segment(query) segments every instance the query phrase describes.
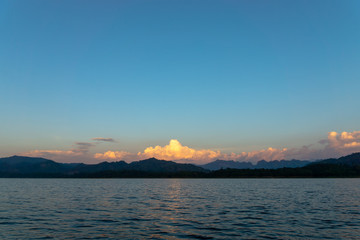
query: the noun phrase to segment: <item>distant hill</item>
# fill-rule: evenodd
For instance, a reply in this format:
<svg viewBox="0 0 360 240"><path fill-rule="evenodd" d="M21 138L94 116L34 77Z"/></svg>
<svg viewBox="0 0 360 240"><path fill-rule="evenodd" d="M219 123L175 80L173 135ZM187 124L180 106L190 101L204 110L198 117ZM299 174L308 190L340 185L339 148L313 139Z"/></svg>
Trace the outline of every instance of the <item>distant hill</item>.
<svg viewBox="0 0 360 240"><path fill-rule="evenodd" d="M77 165L71 164L67 164L54 162L54 161L42 158L36 158L20 156L11 156L13 157L0 158L0 173L17 173L22 174L35 173L33 172L40 173L62 173L67 171Z"/></svg>
<svg viewBox="0 0 360 240"><path fill-rule="evenodd" d="M97 164L83 164L85 163L73 164L59 163L48 159L19 156L11 156L13 157L0 158L0 177L25 176L46 176L54 174L57 176L71 176L102 172L112 172L127 171L148 172L167 173L186 172L206 172L206 170L200 167L190 164L183 164L152 158L140 161L133 162L129 164L123 161L115 162L104 162Z"/></svg>
<svg viewBox="0 0 360 240"><path fill-rule="evenodd" d="M183 178L235 178L254 177L258 178L277 177L360 177L360 153L355 153L338 159L332 158L314 162L306 161L292 160L270 161L271 162L261 161L254 165L249 162L241 162L218 160L205 165L209 170L190 164L181 164L170 161L160 160L153 158L143 160L129 163L123 161L115 162L104 162L96 164L72 163L60 163L47 159L18 156L14 156L5 158L0 158L0 177L45 177L49 178L54 177L64 178L68 177L79 178L130 178L161 177L170 178L174 177Z"/></svg>
<svg viewBox="0 0 360 240"><path fill-rule="evenodd" d="M232 169L234 168L221 169L214 171L210 172L206 177L215 178L283 178L295 178L299 177L304 178L317 178L338 177L342 178L355 177L360 177L360 153L356 153L336 159L335 158L320 160L321 161L312 162L302 167L287 167L272 169L261 168L247 169Z"/></svg>
<svg viewBox="0 0 360 240"><path fill-rule="evenodd" d="M212 170L212 171L221 169L225 169L229 168L234 169L272 169L285 168L283 167L290 168L294 168L306 166L308 164L312 162L313 161L297 160L282 160L268 161L262 160L255 164L253 164L250 162L239 162L231 160L217 160L207 164L201 165L200 166L206 169Z"/></svg>
<svg viewBox="0 0 360 240"><path fill-rule="evenodd" d="M89 173L99 172L106 171L122 171L127 168L128 164L126 162L122 161L117 161L119 162L103 162L96 164L86 164L82 163L69 170L68 174L70 174Z"/></svg>
<svg viewBox="0 0 360 240"><path fill-rule="evenodd" d="M171 161L159 160L155 158L151 158L144 160L140 161L132 162L128 165L127 170L147 171L150 172L205 172L206 170L200 167L196 166L192 164L188 164L176 163Z"/></svg>
<svg viewBox="0 0 360 240"><path fill-rule="evenodd" d="M48 162L54 162L54 161L43 158L38 158L22 156L17 156L15 155L11 157L0 158L0 164L12 165L25 164L34 164Z"/></svg>
<svg viewBox="0 0 360 240"><path fill-rule="evenodd" d="M268 161L262 160L253 165L251 162L239 162L231 160L217 160L200 166L204 168L212 171L229 168L234 169L268 169L291 168L298 168L306 166L310 164L331 164L353 166L360 166L360 153L354 153L349 155L338 158L333 158L315 161L303 160L280 160Z"/></svg>
<svg viewBox="0 0 360 240"><path fill-rule="evenodd" d="M264 169L269 169L288 168L296 168L305 166L314 161L302 160L280 160L268 161L262 160L258 162L257 163L254 167L255 169L259 169L263 168Z"/></svg>
<svg viewBox="0 0 360 240"><path fill-rule="evenodd" d="M199 165L203 168L214 171L215 170L231 168L234 169L251 169L255 166L252 163L248 162L239 162L231 160L217 160L203 165Z"/></svg>
<svg viewBox="0 0 360 240"><path fill-rule="evenodd" d="M356 166L360 166L360 152L356 153L341 157L337 159L334 158L328 159L323 160L312 163L313 164L332 164L339 165Z"/></svg>

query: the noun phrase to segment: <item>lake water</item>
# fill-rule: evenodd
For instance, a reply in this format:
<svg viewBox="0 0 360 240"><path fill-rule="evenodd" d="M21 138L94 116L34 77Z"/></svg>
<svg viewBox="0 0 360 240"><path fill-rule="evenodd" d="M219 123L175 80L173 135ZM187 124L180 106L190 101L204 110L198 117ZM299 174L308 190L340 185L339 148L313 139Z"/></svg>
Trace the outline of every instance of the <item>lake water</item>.
<svg viewBox="0 0 360 240"><path fill-rule="evenodd" d="M0 239L360 239L360 179L0 179Z"/></svg>

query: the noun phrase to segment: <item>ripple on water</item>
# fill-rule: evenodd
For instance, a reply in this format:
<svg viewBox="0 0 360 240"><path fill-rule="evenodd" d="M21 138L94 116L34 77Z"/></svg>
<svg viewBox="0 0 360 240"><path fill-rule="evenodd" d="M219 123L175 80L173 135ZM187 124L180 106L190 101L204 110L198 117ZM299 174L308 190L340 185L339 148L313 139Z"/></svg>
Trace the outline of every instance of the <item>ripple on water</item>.
<svg viewBox="0 0 360 240"><path fill-rule="evenodd" d="M360 234L360 179L354 179L0 179L0 239L357 239Z"/></svg>

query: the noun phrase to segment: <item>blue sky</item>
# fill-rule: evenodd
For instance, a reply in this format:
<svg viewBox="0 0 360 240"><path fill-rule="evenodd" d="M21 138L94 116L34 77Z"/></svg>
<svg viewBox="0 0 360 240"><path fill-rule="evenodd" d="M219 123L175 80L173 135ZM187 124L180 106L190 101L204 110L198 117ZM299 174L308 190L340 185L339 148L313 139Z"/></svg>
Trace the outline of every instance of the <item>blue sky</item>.
<svg viewBox="0 0 360 240"><path fill-rule="evenodd" d="M99 144L90 151L99 152L110 150L138 152L150 146L165 145L173 138L185 145L197 149L210 149L230 153L248 152L268 148L293 148L315 143L327 137L329 132L352 132L360 130L359 92L360 86L360 1L129 1L11 1L0 2L0 109L1 113L0 152L2 156L35 150L66 150L74 147L75 142L86 142L95 137L114 138L116 142Z"/></svg>

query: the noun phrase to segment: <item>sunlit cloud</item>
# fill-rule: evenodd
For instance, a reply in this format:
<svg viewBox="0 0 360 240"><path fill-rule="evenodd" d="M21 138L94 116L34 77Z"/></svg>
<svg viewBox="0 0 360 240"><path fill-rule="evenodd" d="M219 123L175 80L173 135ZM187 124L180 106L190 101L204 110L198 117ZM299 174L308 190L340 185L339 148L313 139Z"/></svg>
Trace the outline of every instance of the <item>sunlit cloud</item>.
<svg viewBox="0 0 360 240"><path fill-rule="evenodd" d="M226 160L247 161L253 161L251 162L262 160L270 161L275 160L279 160L284 159L288 150L287 148L279 149L278 149L270 147L269 148L256 151L247 152L243 152L239 154L232 153L230 154L223 154L223 159Z"/></svg>
<svg viewBox="0 0 360 240"><path fill-rule="evenodd" d="M327 144L325 146L325 150L332 154L342 155L349 154L353 152L355 152L360 151L360 131L338 133L333 131L328 133L328 138L325 140L319 141L323 144Z"/></svg>
<svg viewBox="0 0 360 240"><path fill-rule="evenodd" d="M98 144L86 142L75 142L72 149L68 150L34 150L24 153L20 153L23 155L37 157L42 157L65 162L78 162L81 160L86 160L86 162L113 161L118 161L123 160L128 162L150 158L154 157L163 160L169 160L179 162L201 164L219 159L226 160L245 161L256 162L262 160L267 161L289 159L310 160L321 159L344 156L356 152L360 152L360 131L348 132L343 132L339 133L333 131L328 133L327 138L319 141L320 144L312 144L296 148L276 148L270 147L255 151L235 153L224 153L219 150L207 149L196 149L182 145L178 140L172 139L166 146L150 146L139 152L137 154L121 150L110 150L105 152L91 153L91 150ZM94 138L92 139L98 141L113 142L109 138Z"/></svg>
<svg viewBox="0 0 360 240"><path fill-rule="evenodd" d="M107 138L99 137L95 137L97 138L93 138L91 139L95 141L110 142L117 142L112 138Z"/></svg>
<svg viewBox="0 0 360 240"><path fill-rule="evenodd" d="M340 134L336 132L330 132L328 135L328 143L330 147L338 149L353 147L358 147L360 143L360 131L355 131L353 132L343 132Z"/></svg>
<svg viewBox="0 0 360 240"><path fill-rule="evenodd" d="M96 153L94 154L94 158L104 160L113 160L111 161L118 160L126 160L130 157L134 157L134 154L124 151L106 151L108 152L100 153ZM135 157L134 159L136 159L136 154Z"/></svg>
<svg viewBox="0 0 360 240"><path fill-rule="evenodd" d="M198 162L205 161L210 159L214 159L220 157L221 155L220 151L216 151L205 149L198 150L184 146L176 139L171 139L168 145L163 146L148 147L142 152L138 152L139 158L149 158L154 157L159 159L168 160L194 160Z"/></svg>
<svg viewBox="0 0 360 240"><path fill-rule="evenodd" d="M272 160L281 159L285 159L287 149L278 149L269 147L269 148L257 151L247 152L243 152L239 154L233 153L228 154L222 153L218 150L205 149L201 149L197 150L183 145L176 139L171 139L168 145L163 146L147 147L144 151L137 154L141 159L153 157L160 159L167 160L171 160L179 162L193 162L198 164L211 161L218 159L226 160L247 161Z"/></svg>

